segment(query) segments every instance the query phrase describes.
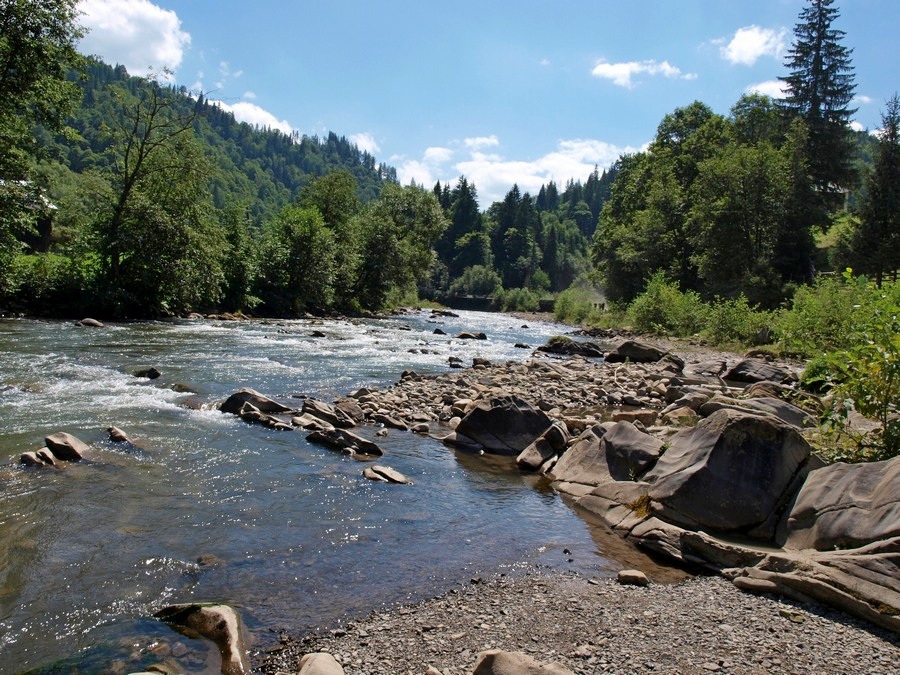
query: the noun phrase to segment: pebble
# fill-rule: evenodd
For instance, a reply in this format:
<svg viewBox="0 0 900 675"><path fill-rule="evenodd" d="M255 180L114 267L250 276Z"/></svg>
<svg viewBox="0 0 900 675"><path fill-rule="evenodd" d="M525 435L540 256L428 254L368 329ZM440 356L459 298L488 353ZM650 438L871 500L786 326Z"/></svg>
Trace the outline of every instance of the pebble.
<svg viewBox="0 0 900 675"><path fill-rule="evenodd" d="M645 588L626 587L609 578L588 579L574 574L533 572L522 576L499 578L463 588L412 607L378 613L345 628L343 636L325 632L292 639L278 651L260 654L259 672L274 674L296 673L299 660L306 652L325 651L335 654L353 654L353 660L343 662L346 675L425 673L430 666L444 673L470 673L478 653L489 648L532 653L539 661L554 661L577 673L702 673L753 674L762 672L893 675L900 660L900 637L825 607L745 593L721 577L698 577L676 584L653 584ZM794 623L794 615L805 617L802 623ZM361 643L358 631L370 635ZM388 619L392 629L381 629ZM423 633L422 625L435 627Z"/></svg>

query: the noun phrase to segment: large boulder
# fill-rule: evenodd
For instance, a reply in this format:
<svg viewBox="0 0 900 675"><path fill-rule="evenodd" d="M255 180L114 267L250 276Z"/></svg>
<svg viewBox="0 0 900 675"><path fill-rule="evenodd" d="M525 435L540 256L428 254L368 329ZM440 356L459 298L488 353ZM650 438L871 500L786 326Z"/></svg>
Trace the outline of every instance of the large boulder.
<svg viewBox="0 0 900 675"><path fill-rule="evenodd" d="M602 438L607 431L603 425L597 424L585 430L559 459L550 472L550 478L559 483L570 483L594 486L614 480L610 475L604 449L601 445Z"/></svg>
<svg viewBox="0 0 900 675"><path fill-rule="evenodd" d="M692 429L680 432L672 438L670 447L643 479L652 484L649 494L654 512L665 520L693 529L707 529L719 532L741 533L767 540L773 540L779 514L798 488L811 454L810 446L795 428L773 418L755 415L734 410L723 409L716 412Z"/></svg>
<svg viewBox="0 0 900 675"><path fill-rule="evenodd" d="M221 412L239 415L244 403L249 403L255 408L261 412L269 414L291 412L290 408L271 399L250 388L242 388L233 394L220 406Z"/></svg>
<svg viewBox="0 0 900 675"><path fill-rule="evenodd" d="M344 675L344 671L342 667L330 653L322 652L310 653L303 656L300 661L298 675Z"/></svg>
<svg viewBox="0 0 900 675"><path fill-rule="evenodd" d="M514 396L500 396L481 402L469 411L461 420L455 431L456 436L445 439L453 443L457 436L462 436L461 442L469 440L481 446L488 452L507 455L518 455L552 426L553 422L543 411Z"/></svg>
<svg viewBox="0 0 900 675"><path fill-rule="evenodd" d="M784 367L758 359L750 358L741 361L725 373L724 379L752 383L766 381L781 383L793 378L793 374Z"/></svg>
<svg viewBox="0 0 900 675"><path fill-rule="evenodd" d="M652 345L632 340L627 340L616 347L606 355L606 361L611 363L629 361L637 363L645 363L656 362L665 357L672 359L680 367L684 367L684 362L666 351Z"/></svg>
<svg viewBox="0 0 900 675"><path fill-rule="evenodd" d="M617 481L636 480L655 464L662 452L663 441L640 431L629 421L620 421L604 435L602 443L605 447L605 453L610 475Z"/></svg>
<svg viewBox="0 0 900 675"><path fill-rule="evenodd" d="M87 444L75 437L65 432L57 432L45 438L45 445L56 458L65 461L80 461L89 450Z"/></svg>
<svg viewBox="0 0 900 675"><path fill-rule="evenodd" d="M717 394L704 403L699 408L699 413L703 416L708 416L720 409L744 410L772 415L793 426L800 428L808 428L816 426L817 421L814 416L802 409L784 400L777 398L761 396L745 399L735 399L722 395Z"/></svg>
<svg viewBox="0 0 900 675"><path fill-rule="evenodd" d="M240 618L233 608L227 605L194 603L173 605L160 610L154 616L192 637L199 635L214 642L221 652L221 672L225 675L242 675L252 672L243 638L243 628Z"/></svg>
<svg viewBox="0 0 900 675"><path fill-rule="evenodd" d="M788 516L786 549L815 549L821 551L854 548L894 537L900 537L900 456L886 461L857 464L836 463L810 472Z"/></svg>
<svg viewBox="0 0 900 675"><path fill-rule="evenodd" d="M554 423L549 429L519 454L517 458L517 465L522 469L535 471L539 469L551 458L566 451L569 439L569 434L562 423Z"/></svg>
<svg viewBox="0 0 900 675"><path fill-rule="evenodd" d="M602 357L603 353L601 349L597 344L588 341L580 342L564 336L555 336L550 338L546 344L538 347L538 351L555 354L568 355L580 355L588 357Z"/></svg>

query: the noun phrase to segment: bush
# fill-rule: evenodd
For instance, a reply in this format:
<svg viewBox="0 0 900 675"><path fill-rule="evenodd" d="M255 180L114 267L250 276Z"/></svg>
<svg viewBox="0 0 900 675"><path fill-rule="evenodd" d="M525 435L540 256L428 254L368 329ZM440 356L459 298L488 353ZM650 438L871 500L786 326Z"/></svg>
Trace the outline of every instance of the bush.
<svg viewBox="0 0 900 675"><path fill-rule="evenodd" d="M539 309L540 297L537 293L525 288L516 288L505 290L501 289L494 296L495 301L502 311L534 312Z"/></svg>
<svg viewBox="0 0 900 675"><path fill-rule="evenodd" d="M676 283L668 281L664 273L658 272L651 277L644 292L636 297L628 308L628 314L634 329L641 332L679 336L688 336L697 333L705 326L708 314L708 308L694 291L682 292Z"/></svg>
<svg viewBox="0 0 900 675"><path fill-rule="evenodd" d="M598 325L604 322L605 312L605 297L585 278L579 278L570 287L559 293L555 301L554 310L555 319L560 322L574 324L589 323Z"/></svg>
<svg viewBox="0 0 900 675"><path fill-rule="evenodd" d="M463 296L469 295L480 296L493 296L498 290L502 290L502 284L500 276L491 267L477 265L466 268L461 275L450 284L449 289L450 295Z"/></svg>
<svg viewBox="0 0 900 675"><path fill-rule="evenodd" d="M900 419L897 408L900 397L900 285L896 282L877 288L863 277L854 280L849 269L843 275L847 286L853 286L855 295L860 301L847 318L851 327L846 346L830 352L827 359L829 378L834 385L833 409L826 414L826 421L835 431L846 432L849 411L852 407L864 416L877 420L881 426L876 432L856 439L856 452L845 458L853 461L886 459L900 455Z"/></svg>
<svg viewBox="0 0 900 675"><path fill-rule="evenodd" d="M716 344L743 343L763 343L767 341L768 330L772 321L771 313L763 311L751 306L743 294L735 299L724 299L718 298L706 309L706 326L701 332L707 339Z"/></svg>

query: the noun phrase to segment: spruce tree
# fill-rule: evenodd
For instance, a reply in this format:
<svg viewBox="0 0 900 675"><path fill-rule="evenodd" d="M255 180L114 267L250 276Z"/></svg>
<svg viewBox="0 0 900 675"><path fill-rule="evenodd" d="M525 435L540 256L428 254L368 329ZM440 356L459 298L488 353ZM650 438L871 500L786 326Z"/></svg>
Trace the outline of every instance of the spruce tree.
<svg viewBox="0 0 900 675"><path fill-rule="evenodd" d="M860 222L853 237L853 250L861 271L873 275L879 288L885 274L900 269L900 98L895 94L887 103L886 109L882 116L882 127L874 167L866 184L867 190L860 211Z"/></svg>
<svg viewBox="0 0 900 675"><path fill-rule="evenodd" d="M846 33L831 26L839 16L839 10L832 6L835 0L809 0L809 4L801 12L794 30L794 42L786 57L785 65L791 73L781 79L785 84L786 97L782 104L789 115L803 117L809 131L807 150L811 177L816 188L828 207L838 206L837 196L842 188L852 187L853 171L850 159L854 150L848 121L856 110L849 107L854 95L855 85L851 58L852 50L840 44Z"/></svg>

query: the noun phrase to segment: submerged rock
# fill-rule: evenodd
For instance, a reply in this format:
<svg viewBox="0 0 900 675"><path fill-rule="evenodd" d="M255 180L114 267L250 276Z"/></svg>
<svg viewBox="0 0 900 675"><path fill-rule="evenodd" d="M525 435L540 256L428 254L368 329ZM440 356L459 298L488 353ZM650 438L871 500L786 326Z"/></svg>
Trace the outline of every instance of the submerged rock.
<svg viewBox="0 0 900 675"><path fill-rule="evenodd" d="M373 457L382 456L383 452L377 444L344 429L332 429L326 430L314 431L306 437L309 442L350 453L355 456L361 455Z"/></svg>
<svg viewBox="0 0 900 675"><path fill-rule="evenodd" d="M292 409L265 396L250 388L242 388L233 394L222 404L220 408L222 412L229 413L237 415L241 414L241 409L245 403L249 403L255 408L261 412L266 413L284 413L291 412Z"/></svg>
<svg viewBox="0 0 900 675"><path fill-rule="evenodd" d="M57 459L74 462L82 460L90 448L86 444L77 438L65 432L58 432L45 438L45 443L47 447Z"/></svg>
<svg viewBox="0 0 900 675"><path fill-rule="evenodd" d="M244 675L251 672L250 664L243 637L243 627L239 616L232 607L215 603L205 604L179 604L166 607L153 615L191 637L198 635L210 640L215 643L221 652L222 664L221 668L224 675Z"/></svg>

